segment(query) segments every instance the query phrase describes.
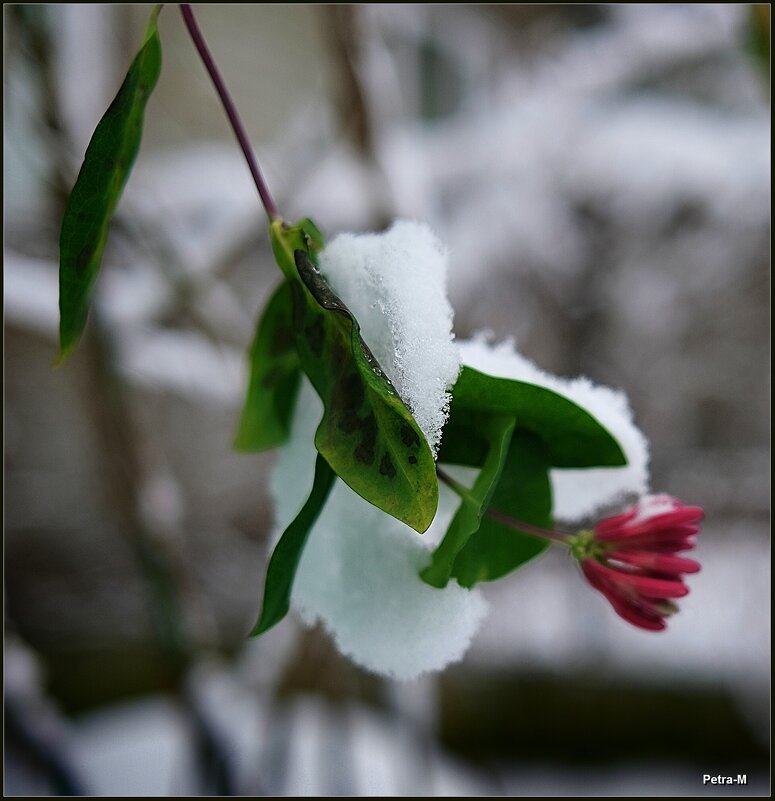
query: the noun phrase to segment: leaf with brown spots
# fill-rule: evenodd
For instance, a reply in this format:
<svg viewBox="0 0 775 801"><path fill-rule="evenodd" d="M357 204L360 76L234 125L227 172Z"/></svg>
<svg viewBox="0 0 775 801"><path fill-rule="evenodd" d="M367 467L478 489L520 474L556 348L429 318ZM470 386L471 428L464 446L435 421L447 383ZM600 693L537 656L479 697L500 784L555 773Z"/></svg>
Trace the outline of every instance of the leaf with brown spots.
<svg viewBox="0 0 775 801"><path fill-rule="evenodd" d="M296 250L295 261L304 286L294 285L294 301L303 307L307 324L303 331L324 329L323 341L314 342L303 336L297 338L297 347L302 366L324 402L324 415L316 434L316 446L339 476L356 492L370 502L421 532L429 526L435 514L438 500L438 487L433 456L416 422L362 339L357 321L340 299L335 296L305 251Z"/></svg>
<svg viewBox="0 0 775 801"><path fill-rule="evenodd" d="M357 320L320 274L313 258L320 241L310 233L308 220L291 227L278 220L272 226L273 250L280 266L289 281L293 303L292 316L300 365L323 401L324 414L315 436L316 447L339 477L366 500L420 532L427 530L435 514L438 501L438 486L432 453L415 420L361 337Z"/></svg>

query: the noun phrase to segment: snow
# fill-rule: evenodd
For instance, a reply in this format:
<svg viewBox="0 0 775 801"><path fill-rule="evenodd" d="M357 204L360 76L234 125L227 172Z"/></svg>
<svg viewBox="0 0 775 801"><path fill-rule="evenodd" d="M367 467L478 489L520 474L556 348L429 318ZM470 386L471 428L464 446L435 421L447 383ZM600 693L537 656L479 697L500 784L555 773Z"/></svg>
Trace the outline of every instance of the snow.
<svg viewBox="0 0 775 801"><path fill-rule="evenodd" d="M383 234L340 234L327 245L320 256L320 267L332 286L359 320L363 338L411 411L435 453L449 407L449 390L459 374L459 360L452 333L452 310L446 295L448 253L426 224L401 219Z"/></svg>
<svg viewBox="0 0 775 801"><path fill-rule="evenodd" d="M636 515L628 522L628 526L633 526L643 521L669 513L681 508L682 504L671 496L663 493L656 495L648 495L641 498L636 506Z"/></svg>
<svg viewBox="0 0 775 801"><path fill-rule="evenodd" d="M310 535L296 577L291 601L308 625L320 620L331 634L341 652L366 669L398 680L410 680L461 659L486 614L487 604L478 590L467 590L452 582L444 589L433 588L422 581L418 573L428 563L434 531L422 537L408 527L366 502L338 480ZM315 454L313 436L323 410L319 400L305 380L299 399L289 442L283 449L272 477L271 488L277 504L276 539L299 510L311 488ZM444 530L454 511L454 498L444 493L432 530Z"/></svg>

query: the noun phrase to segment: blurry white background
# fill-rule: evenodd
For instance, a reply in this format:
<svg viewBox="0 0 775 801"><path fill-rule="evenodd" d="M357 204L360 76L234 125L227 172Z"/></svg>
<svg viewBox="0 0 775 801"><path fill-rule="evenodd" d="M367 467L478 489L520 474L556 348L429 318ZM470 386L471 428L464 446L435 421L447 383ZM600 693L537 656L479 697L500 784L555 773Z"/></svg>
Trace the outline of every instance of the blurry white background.
<svg viewBox="0 0 775 801"><path fill-rule="evenodd" d="M202 5L196 14L242 114L284 217L311 216L325 232L379 229L395 216L426 220L452 249L450 289L459 337L487 328L497 340L513 336L524 355L562 376L582 374L625 391L652 446L653 487L705 507L707 518L697 555L704 567L666 635L629 630L555 553L486 589L494 610L462 665L411 685L381 683L343 662L321 632L305 633L290 619L260 641L244 641L258 610L271 514L265 486L272 455L237 455L230 447L246 381L245 358L256 314L277 280L258 199L222 111L173 5L160 15L163 74L148 107L143 146L113 227L87 339L66 366L52 371L57 331L57 235L63 206L92 130L117 88L139 42L150 5L5 5L4 177L6 604L7 709L6 794L61 792L69 780L84 794L270 793L279 794L703 795L702 772L750 773L748 791L766 790L770 648L769 304L770 168L769 51L768 9L737 5L404 6Z"/></svg>

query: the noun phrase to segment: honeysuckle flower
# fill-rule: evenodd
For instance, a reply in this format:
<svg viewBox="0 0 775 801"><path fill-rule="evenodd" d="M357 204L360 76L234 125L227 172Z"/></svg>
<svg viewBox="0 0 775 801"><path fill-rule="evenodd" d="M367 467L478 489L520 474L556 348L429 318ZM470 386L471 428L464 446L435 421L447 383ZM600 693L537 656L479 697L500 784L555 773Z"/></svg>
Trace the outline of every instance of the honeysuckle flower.
<svg viewBox="0 0 775 801"><path fill-rule="evenodd" d="M643 498L623 513L600 521L593 529L580 532L570 539L571 548L591 586L603 594L621 617L634 625L647 630L658 631L666 628L666 618L678 610L674 600L688 594L689 589L683 580L683 575L699 572L700 566L696 561L675 555L693 548L703 515L702 509L696 506L688 506L671 496L662 494Z"/></svg>

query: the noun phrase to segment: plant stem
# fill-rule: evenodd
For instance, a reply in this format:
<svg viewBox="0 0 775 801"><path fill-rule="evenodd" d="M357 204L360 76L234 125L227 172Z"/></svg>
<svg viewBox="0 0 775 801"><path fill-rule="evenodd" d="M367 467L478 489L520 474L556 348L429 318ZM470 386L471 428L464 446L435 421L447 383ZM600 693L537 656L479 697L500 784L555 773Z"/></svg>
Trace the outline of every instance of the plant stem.
<svg viewBox="0 0 775 801"><path fill-rule="evenodd" d="M436 473L439 479L453 490L460 498L468 498L473 501L469 494L468 489L454 479L437 465L436 468Z"/></svg>
<svg viewBox="0 0 775 801"><path fill-rule="evenodd" d="M556 531L542 528L504 514L492 508L488 508L484 514L488 517L502 524L535 536L566 544L569 544L570 535Z"/></svg>
<svg viewBox="0 0 775 801"><path fill-rule="evenodd" d="M269 192L259 167L240 117L199 28L190 4L180 4L180 8L186 27L222 102L224 109L245 157L265 211L271 222L280 219L280 215L272 197Z"/></svg>
<svg viewBox="0 0 775 801"><path fill-rule="evenodd" d="M543 528L512 517L504 514L492 508L487 508L484 513L488 517L511 528L536 536L569 545L571 535L564 533ZM437 466L436 471L437 475L441 481L449 486L455 493L464 498L469 496L467 489Z"/></svg>

